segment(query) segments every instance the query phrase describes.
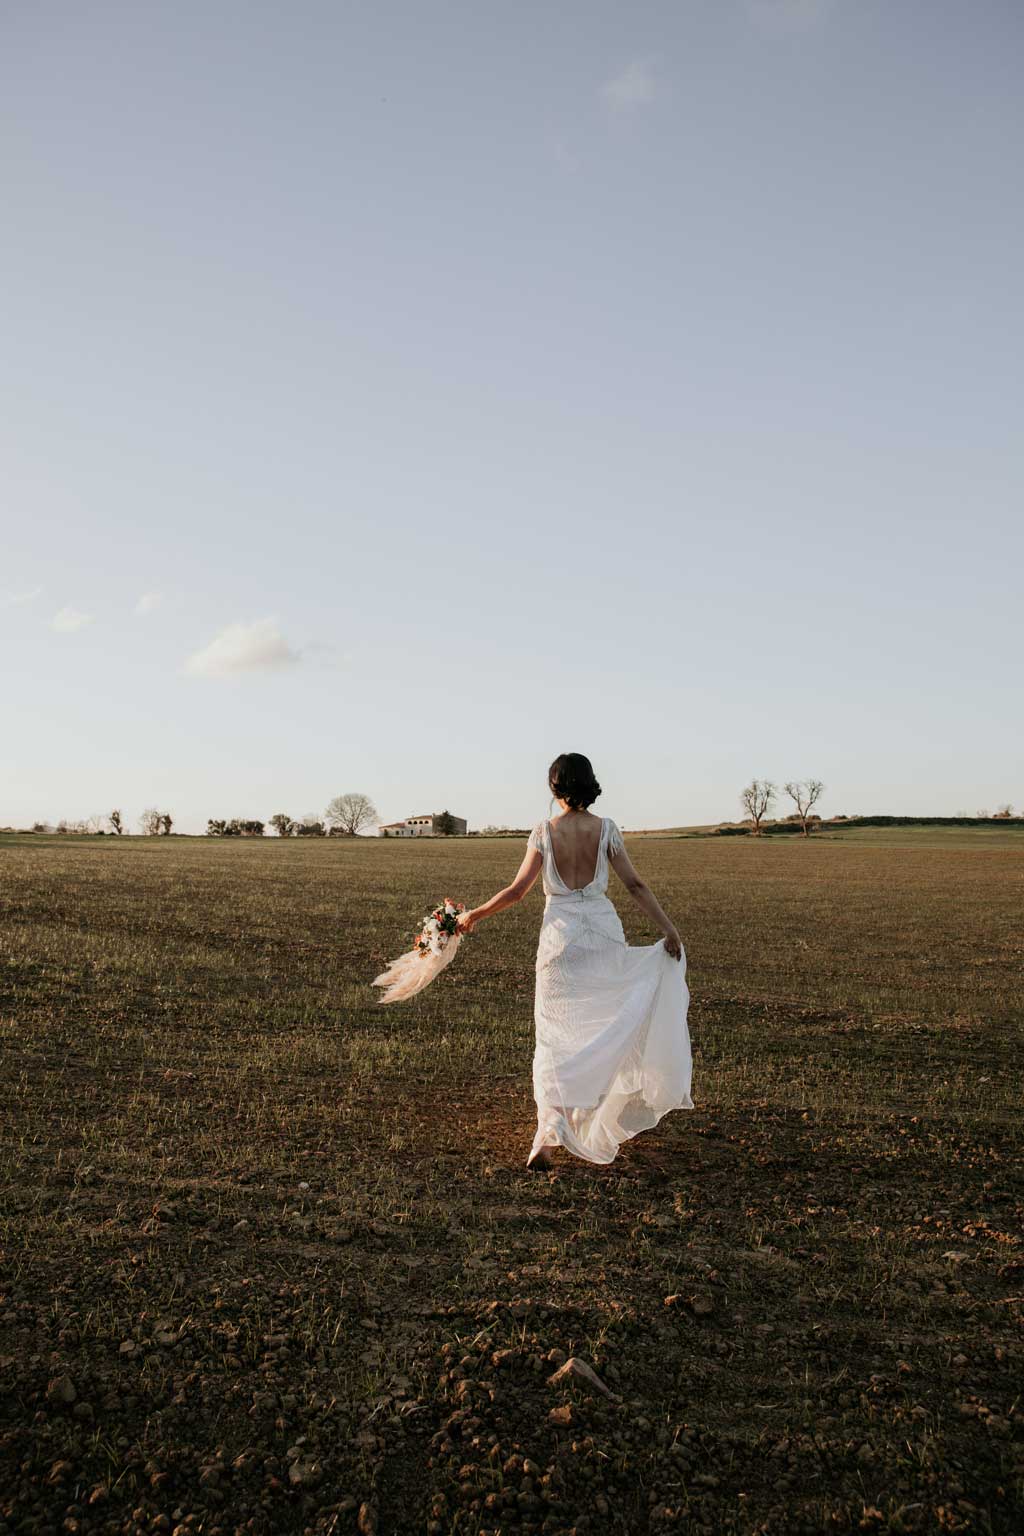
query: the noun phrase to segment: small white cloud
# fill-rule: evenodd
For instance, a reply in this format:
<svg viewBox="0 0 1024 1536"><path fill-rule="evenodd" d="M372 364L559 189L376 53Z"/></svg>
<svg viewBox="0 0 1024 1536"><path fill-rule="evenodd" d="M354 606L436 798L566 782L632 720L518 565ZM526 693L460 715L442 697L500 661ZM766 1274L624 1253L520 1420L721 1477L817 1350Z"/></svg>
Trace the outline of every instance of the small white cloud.
<svg viewBox="0 0 1024 1536"><path fill-rule="evenodd" d="M24 591L6 592L0 599L0 607L10 607L26 604L34 600L43 590L41 585Z"/></svg>
<svg viewBox="0 0 1024 1536"><path fill-rule="evenodd" d="M69 606L61 609L54 616L51 622L52 629L58 632L67 633L78 631L92 622L92 616Z"/></svg>
<svg viewBox="0 0 1024 1536"><path fill-rule="evenodd" d="M603 88L603 95L608 105L616 110L625 110L649 104L654 98L656 93L655 82L647 63L638 59L631 62L622 73L606 83Z"/></svg>
<svg viewBox="0 0 1024 1536"><path fill-rule="evenodd" d="M275 618L268 618L249 624L232 624L221 630L208 645L188 658L184 669L189 675L224 678L250 671L273 670L296 664L302 658L287 643Z"/></svg>
<svg viewBox="0 0 1024 1536"><path fill-rule="evenodd" d="M155 592L142 594L135 606L134 613L139 616L146 616L154 612L160 605L162 601L162 594Z"/></svg>

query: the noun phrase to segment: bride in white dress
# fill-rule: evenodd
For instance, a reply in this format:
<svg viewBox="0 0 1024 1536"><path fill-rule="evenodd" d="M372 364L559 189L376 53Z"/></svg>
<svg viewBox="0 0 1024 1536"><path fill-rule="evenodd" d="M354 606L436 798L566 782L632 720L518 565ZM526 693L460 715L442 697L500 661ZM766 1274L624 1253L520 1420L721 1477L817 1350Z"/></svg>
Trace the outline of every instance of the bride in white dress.
<svg viewBox="0 0 1024 1536"><path fill-rule="evenodd" d="M623 1141L654 1125L671 1109L690 1108L691 1056L686 1018L689 996L685 980L685 957L679 934L631 863L615 821L591 814L589 807L601 792L589 760L579 753L559 755L549 770L549 785L562 813L533 827L524 860L513 882L483 905L463 914L458 925L462 933L524 898L542 873L546 900L536 961L534 1086L538 1123L527 1167L549 1170L553 1149L560 1145L578 1157L600 1164L611 1163ZM648 946L628 946L616 909L606 894L609 864L639 906L664 935L664 940Z"/></svg>

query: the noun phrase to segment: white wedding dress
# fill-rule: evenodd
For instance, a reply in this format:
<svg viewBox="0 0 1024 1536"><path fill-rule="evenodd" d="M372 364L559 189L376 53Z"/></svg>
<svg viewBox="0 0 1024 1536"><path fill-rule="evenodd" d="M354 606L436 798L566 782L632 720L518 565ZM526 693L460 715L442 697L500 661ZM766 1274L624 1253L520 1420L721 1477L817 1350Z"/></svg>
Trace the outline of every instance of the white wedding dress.
<svg viewBox="0 0 1024 1536"><path fill-rule="evenodd" d="M691 1108L691 1052L686 1018L689 996L685 980L685 960L671 957L661 941L649 946L628 946L617 911L607 895L608 856L623 849L622 835L613 820L603 817L594 879L574 890L563 883L554 858L548 821L536 824L527 845L542 853L545 906L536 962L534 1088L539 1123L529 1158L545 1146L562 1145L574 1155L601 1165L612 1162L622 1142L655 1125L669 1110Z"/></svg>

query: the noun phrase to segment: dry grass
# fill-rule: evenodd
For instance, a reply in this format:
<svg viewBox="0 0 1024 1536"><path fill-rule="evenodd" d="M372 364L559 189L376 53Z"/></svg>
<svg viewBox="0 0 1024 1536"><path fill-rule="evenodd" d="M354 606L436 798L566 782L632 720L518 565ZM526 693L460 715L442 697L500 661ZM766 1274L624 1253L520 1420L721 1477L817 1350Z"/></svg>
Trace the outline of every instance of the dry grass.
<svg viewBox="0 0 1024 1536"><path fill-rule="evenodd" d="M213 844L198 840L0 839L0 1126L0 1536L16 1531L491 1532L1019 1531L1024 1525L1020 1328L1024 1291L1020 1221L1021 843L885 832L814 840L637 839L634 856L683 932L689 957L697 1108L631 1143L609 1170L565 1161L551 1180L527 1174L533 966L540 896L481 930L435 987L401 1010L380 1009L368 983L439 894L481 901L513 872L520 849L506 841ZM583 1355L618 1396L606 1401L545 1384L563 1354ZM654 937L619 901L631 937Z"/></svg>

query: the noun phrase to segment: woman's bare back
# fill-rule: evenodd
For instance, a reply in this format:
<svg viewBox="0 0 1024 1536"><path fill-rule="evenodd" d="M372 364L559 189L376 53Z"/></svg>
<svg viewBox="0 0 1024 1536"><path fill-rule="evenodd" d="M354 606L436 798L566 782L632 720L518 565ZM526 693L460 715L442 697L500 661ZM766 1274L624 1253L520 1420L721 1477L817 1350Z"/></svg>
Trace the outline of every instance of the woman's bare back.
<svg viewBox="0 0 1024 1536"><path fill-rule="evenodd" d="M602 826L602 818L587 812L567 812L550 820L551 848L558 874L569 889L581 889L592 882L596 874Z"/></svg>

